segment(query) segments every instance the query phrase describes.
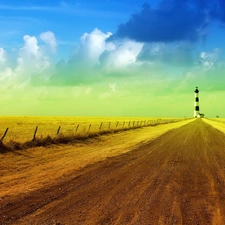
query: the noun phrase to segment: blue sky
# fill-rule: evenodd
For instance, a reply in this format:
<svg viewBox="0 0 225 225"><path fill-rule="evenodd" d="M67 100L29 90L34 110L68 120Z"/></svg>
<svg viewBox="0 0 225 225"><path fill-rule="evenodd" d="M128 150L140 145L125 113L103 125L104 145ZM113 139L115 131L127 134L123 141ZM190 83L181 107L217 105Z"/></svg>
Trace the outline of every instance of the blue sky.
<svg viewBox="0 0 225 225"><path fill-rule="evenodd" d="M74 1L70 0L60 1L10 0L0 0L0 99L1 115L59 115L122 116L191 117L193 113L194 90L196 85L200 88L200 111L210 117L220 116L225 117L225 108L221 103L225 96L225 59L224 55L225 41L225 3L221 0L181 0L134 1L100 0L93 1L89 0Z"/></svg>
<svg viewBox="0 0 225 225"><path fill-rule="evenodd" d="M3 45L5 41L7 47L15 47L10 44L12 40L18 47L21 43L21 37L28 32L34 35L38 35L46 30L53 30L57 38L58 42L62 45L68 45L72 44L77 45L80 37L83 33L92 31L96 27L104 32L116 30L118 25L122 22L128 20L131 14L136 12L140 9L141 5L140 3L134 1L131 5L128 0L122 3L119 1L94 1L96 2L85 0L87 1L1 1L0 7L1 13L1 31L3 35L2 39Z"/></svg>

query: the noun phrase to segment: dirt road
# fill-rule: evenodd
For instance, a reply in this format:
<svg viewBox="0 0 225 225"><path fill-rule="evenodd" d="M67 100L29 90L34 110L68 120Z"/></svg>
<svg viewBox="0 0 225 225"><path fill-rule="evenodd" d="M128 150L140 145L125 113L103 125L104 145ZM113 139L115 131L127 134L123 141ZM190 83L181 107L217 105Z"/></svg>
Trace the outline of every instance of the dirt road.
<svg viewBox="0 0 225 225"><path fill-rule="evenodd" d="M78 171L52 186L18 196L4 197L0 202L0 224L55 224L62 225L66 224L85 225L99 224L103 225L110 224L116 225L131 224L139 225L162 224L225 224L225 135L199 119L195 121L177 129L168 132L143 147L122 155L107 159Z"/></svg>

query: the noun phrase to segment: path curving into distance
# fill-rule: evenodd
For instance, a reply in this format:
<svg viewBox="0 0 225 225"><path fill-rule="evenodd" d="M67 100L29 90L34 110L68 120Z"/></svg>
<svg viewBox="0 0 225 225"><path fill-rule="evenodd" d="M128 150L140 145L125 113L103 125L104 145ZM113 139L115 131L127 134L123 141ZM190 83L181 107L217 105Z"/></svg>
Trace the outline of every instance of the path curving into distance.
<svg viewBox="0 0 225 225"><path fill-rule="evenodd" d="M102 225L111 224L115 225L132 224L138 225L173 224L225 224L225 135L200 119L196 119L188 124L177 129L171 130L143 147L119 156L114 157L84 168L62 183L19 196L12 197L11 201L0 199L0 224L64 224L87 225L97 224Z"/></svg>

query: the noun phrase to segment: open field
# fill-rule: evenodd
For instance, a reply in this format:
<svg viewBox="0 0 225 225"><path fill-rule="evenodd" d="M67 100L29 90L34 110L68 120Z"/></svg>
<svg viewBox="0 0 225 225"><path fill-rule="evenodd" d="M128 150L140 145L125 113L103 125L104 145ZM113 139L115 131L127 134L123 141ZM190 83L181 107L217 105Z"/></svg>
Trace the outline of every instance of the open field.
<svg viewBox="0 0 225 225"><path fill-rule="evenodd" d="M225 122L225 118L213 118L214 121Z"/></svg>
<svg viewBox="0 0 225 225"><path fill-rule="evenodd" d="M99 137L71 145L42 147L6 153L0 156L0 224L125 224L225 224L225 207L224 203L225 189L225 134L212 127L220 123L205 119L194 119L192 120L143 128ZM220 122L221 130L225 125Z"/></svg>
<svg viewBox="0 0 225 225"><path fill-rule="evenodd" d="M49 136L53 138L57 136L57 132L60 126L59 134L63 134L64 136L79 135L84 135L88 132L93 133L101 131L112 130L126 128L134 126L142 126L145 124L151 124L174 120L174 118L166 118L162 119L158 118L150 118L128 117L63 117L57 116L59 117L0 117L0 138L4 133L7 127L9 128L8 132L4 140L5 144L6 142L13 141L21 143L32 140L36 126L38 126L37 134L36 137L39 138Z"/></svg>
<svg viewBox="0 0 225 225"><path fill-rule="evenodd" d="M211 125L222 132L225 133L225 119L221 118L222 119L203 119L203 121Z"/></svg>
<svg viewBox="0 0 225 225"><path fill-rule="evenodd" d="M212 118L208 120L214 121L220 123L225 124L225 118Z"/></svg>

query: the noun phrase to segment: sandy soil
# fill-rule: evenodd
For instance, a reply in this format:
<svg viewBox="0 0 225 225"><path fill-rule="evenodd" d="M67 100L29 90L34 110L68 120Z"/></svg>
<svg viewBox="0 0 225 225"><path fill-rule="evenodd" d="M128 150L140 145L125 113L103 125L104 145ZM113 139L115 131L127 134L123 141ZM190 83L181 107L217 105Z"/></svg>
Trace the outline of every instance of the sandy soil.
<svg viewBox="0 0 225 225"><path fill-rule="evenodd" d="M75 171L54 184L39 189L2 198L0 204L0 224L73 224L77 225L90 224L113 224L117 225L128 224L140 225L163 224L225 224L225 135L199 118L192 122L179 128L170 131L138 148L120 155L114 156Z"/></svg>

